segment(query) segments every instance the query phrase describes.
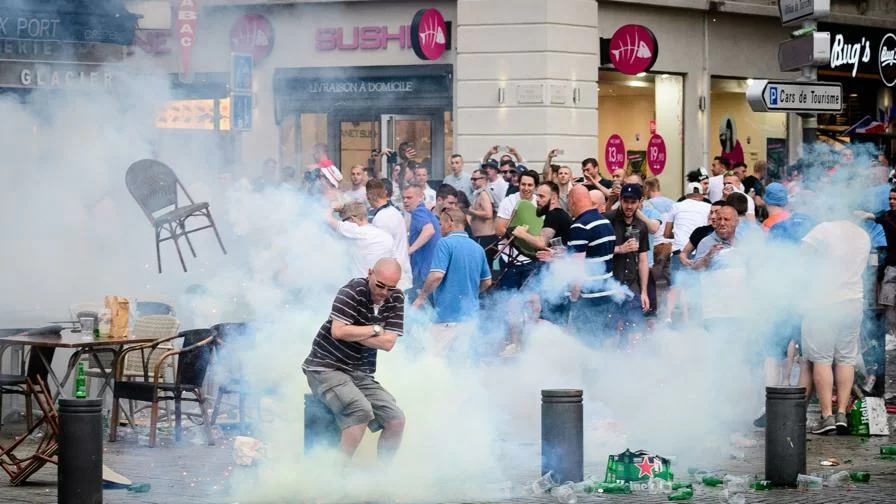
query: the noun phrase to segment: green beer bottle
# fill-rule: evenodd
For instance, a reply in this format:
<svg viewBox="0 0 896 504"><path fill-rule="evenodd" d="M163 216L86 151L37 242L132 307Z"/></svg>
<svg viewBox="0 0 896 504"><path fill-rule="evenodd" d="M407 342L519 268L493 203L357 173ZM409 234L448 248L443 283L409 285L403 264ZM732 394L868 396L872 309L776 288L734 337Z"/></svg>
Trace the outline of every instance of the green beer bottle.
<svg viewBox="0 0 896 504"><path fill-rule="evenodd" d="M592 488L593 488L593 493L620 494L627 494L631 493L631 489L629 485L624 483L608 483L595 483Z"/></svg>
<svg viewBox="0 0 896 504"><path fill-rule="evenodd" d="M853 482L857 482L866 483L870 481L870 473L866 472L860 472L850 472L850 477Z"/></svg>
<svg viewBox="0 0 896 504"><path fill-rule="evenodd" d="M693 489L693 486L691 482L677 481L678 482L673 481L672 483L672 487L673 491L675 491L683 489Z"/></svg>
<svg viewBox="0 0 896 504"><path fill-rule="evenodd" d="M75 398L83 399L87 397L86 384L86 379L84 363L80 362L77 369Z"/></svg>
<svg viewBox="0 0 896 504"><path fill-rule="evenodd" d="M724 483L723 479L718 476L713 474L705 475L702 480L703 484L710 487L714 487L722 485Z"/></svg>
<svg viewBox="0 0 896 504"><path fill-rule="evenodd" d="M668 496L668 501L683 501L690 500L693 496L693 490L687 488L683 488Z"/></svg>
<svg viewBox="0 0 896 504"><path fill-rule="evenodd" d="M896 456L896 446L889 445L885 445L880 447L880 454L883 455Z"/></svg>
<svg viewBox="0 0 896 504"><path fill-rule="evenodd" d="M605 478L605 483L616 483L617 479L617 466L616 461L614 456L610 455L608 459L608 463Z"/></svg>
<svg viewBox="0 0 896 504"><path fill-rule="evenodd" d="M761 481L756 481L752 483L751 488L754 490L760 491L771 490L772 486L770 481L766 480L759 480Z"/></svg>

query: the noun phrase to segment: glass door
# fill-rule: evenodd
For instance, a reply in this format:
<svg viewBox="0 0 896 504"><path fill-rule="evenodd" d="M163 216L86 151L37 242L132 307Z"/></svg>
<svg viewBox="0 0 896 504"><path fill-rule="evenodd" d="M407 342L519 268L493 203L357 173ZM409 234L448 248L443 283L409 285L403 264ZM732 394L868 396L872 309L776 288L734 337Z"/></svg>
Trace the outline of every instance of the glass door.
<svg viewBox="0 0 896 504"><path fill-rule="evenodd" d="M430 173L430 180L441 180L444 175L444 137L441 130L441 116L435 115L405 115L385 114L380 117L383 130L382 147L397 151L401 148L406 148L405 152L409 154L408 158L416 161L427 167ZM434 131L439 131L440 135L434 135Z"/></svg>
<svg viewBox="0 0 896 504"><path fill-rule="evenodd" d="M328 150L334 163L341 169L343 176L343 186L347 188L350 183L350 173L353 166L359 165L367 167L369 172L378 173L378 155L374 152L379 150L381 142L381 126L377 116L363 115L338 115L330 114L327 121L328 137Z"/></svg>

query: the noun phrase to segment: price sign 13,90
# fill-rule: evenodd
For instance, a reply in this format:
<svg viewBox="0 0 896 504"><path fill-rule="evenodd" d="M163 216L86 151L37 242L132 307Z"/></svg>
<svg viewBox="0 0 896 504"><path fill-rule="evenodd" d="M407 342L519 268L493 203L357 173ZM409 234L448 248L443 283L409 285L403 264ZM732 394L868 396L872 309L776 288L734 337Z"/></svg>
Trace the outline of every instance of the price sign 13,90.
<svg viewBox="0 0 896 504"><path fill-rule="evenodd" d="M608 171L612 173L620 169L624 168L625 164L626 156L625 146L622 138L617 134L613 134L608 139L605 148L604 159L604 163Z"/></svg>

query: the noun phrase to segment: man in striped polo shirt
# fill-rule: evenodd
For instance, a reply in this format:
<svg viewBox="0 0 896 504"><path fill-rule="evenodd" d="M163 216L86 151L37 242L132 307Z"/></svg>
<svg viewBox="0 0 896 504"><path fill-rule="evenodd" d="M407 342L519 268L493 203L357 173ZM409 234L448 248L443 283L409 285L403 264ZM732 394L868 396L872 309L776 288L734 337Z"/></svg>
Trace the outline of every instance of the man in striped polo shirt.
<svg viewBox="0 0 896 504"><path fill-rule="evenodd" d="M615 233L611 224L599 211L594 208L588 191L584 186L579 185L572 188L569 193L569 208L574 220L569 232L569 246L575 259L582 261L584 268L581 279L572 286L570 296L571 303L570 324L573 330L584 342L593 345L603 342L609 342L616 334L612 329L614 302L612 298L615 283L611 281L613 274L613 259L615 244Z"/></svg>
<svg viewBox="0 0 896 504"><path fill-rule="evenodd" d="M382 258L369 270L367 278L355 278L342 287L336 296L329 318L320 328L313 342L311 351L302 366L313 394L330 408L342 430L340 449L348 458L353 456L364 435L365 428L369 425L372 431L383 430L378 443L378 454L381 460L390 461L401 442L405 421L404 413L397 405L394 397L373 378L378 350L390 351L403 333L404 294L396 288L402 273L399 263L393 258Z"/></svg>

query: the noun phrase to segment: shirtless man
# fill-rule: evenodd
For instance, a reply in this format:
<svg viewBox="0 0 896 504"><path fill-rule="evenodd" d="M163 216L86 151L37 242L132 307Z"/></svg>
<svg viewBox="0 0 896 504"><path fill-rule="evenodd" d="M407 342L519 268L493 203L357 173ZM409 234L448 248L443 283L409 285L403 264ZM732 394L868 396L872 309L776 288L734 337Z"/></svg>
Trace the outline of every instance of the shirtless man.
<svg viewBox="0 0 896 504"><path fill-rule="evenodd" d="M498 242L495 229L495 213L497 204L488 188L488 176L486 170L480 169L473 172L471 179L473 195L469 211L472 234L472 238L486 250L486 254L490 267L493 262L497 251L495 247L488 248Z"/></svg>

